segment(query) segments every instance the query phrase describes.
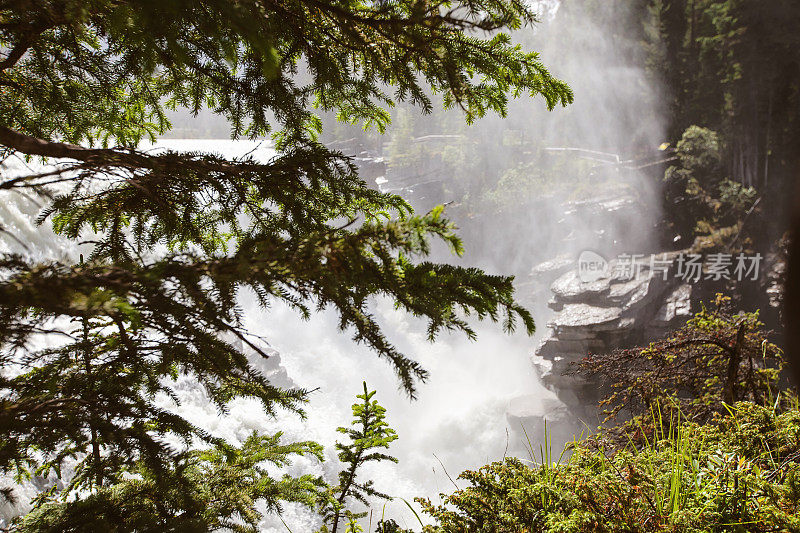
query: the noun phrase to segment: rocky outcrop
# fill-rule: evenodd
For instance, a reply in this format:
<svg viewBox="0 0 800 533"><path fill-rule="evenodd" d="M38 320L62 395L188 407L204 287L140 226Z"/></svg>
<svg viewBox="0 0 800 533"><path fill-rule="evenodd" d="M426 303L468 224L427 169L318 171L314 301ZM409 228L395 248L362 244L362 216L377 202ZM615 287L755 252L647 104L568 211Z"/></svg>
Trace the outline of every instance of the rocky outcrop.
<svg viewBox="0 0 800 533"><path fill-rule="evenodd" d="M559 399L572 408L578 409L594 401L594 387L573 375L564 375L573 362L579 361L589 354L610 351L614 349L643 343L681 325L691 314L692 286L675 278L672 271L653 268L648 259L622 264L617 261L609 262L606 271L592 281L582 281L576 265L556 279L551 286L553 297L549 305L557 313L548 324L548 334L540 342L533 357L533 363L538 368L544 384L556 393ZM670 254L662 259L669 260L673 258Z"/></svg>
<svg viewBox="0 0 800 533"><path fill-rule="evenodd" d="M242 340L230 334L224 334L223 338L233 346L236 350L245 354L251 364L263 374L272 385L286 390L297 386L288 375L287 371L281 362L281 357L279 352L273 348L265 345L263 341L256 341L261 352L260 354L254 349L242 342Z"/></svg>

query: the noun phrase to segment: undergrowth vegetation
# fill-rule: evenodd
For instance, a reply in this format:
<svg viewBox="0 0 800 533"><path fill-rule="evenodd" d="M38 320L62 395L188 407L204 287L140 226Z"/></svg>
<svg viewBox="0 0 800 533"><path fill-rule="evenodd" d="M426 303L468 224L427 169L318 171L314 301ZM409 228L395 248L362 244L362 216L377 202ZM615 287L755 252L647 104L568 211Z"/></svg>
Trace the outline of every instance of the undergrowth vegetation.
<svg viewBox="0 0 800 533"><path fill-rule="evenodd" d="M655 410L652 420L660 430L642 446L606 447L602 438L573 443L571 453L554 462L544 454L535 463L513 458L489 464L477 470L462 473L460 478L469 482L470 486L445 497L441 505L435 505L429 500L420 500L426 512L436 520L437 525L424 528L429 533L472 532L626 532L800 531L800 413L795 399L793 406L785 410L743 402L730 407L730 413L714 424L699 425L691 422L661 425L664 416L678 418L679 412L667 414Z"/></svg>
<svg viewBox="0 0 800 533"><path fill-rule="evenodd" d="M537 453L530 445L528 460L509 457L458 476L469 485L449 495L441 494L439 504L421 498L417 500L436 524L425 526L425 533L485 532L500 533L544 532L553 533L604 532L800 532L800 409L796 392L778 389L781 363L780 350L769 342L755 313L731 313L724 298L718 298L716 310L703 309L686 326L666 339L637 349L636 355L647 363L631 369L635 376L620 383L604 400L615 416L625 407L631 416L626 420L616 420L589 438L572 441L555 461L548 437ZM663 381L666 375L676 376L676 367L692 366L692 380ZM631 356L634 351L617 353L618 373L624 366L618 356ZM724 383L730 368L736 368L732 384ZM644 381L654 386L643 389Z"/></svg>

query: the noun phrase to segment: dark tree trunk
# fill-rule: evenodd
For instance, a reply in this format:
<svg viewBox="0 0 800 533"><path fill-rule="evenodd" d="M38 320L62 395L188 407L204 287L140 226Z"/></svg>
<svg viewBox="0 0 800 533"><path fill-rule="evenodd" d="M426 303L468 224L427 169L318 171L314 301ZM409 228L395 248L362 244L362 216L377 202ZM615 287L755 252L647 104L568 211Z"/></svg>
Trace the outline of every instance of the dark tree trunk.
<svg viewBox="0 0 800 533"><path fill-rule="evenodd" d="M744 341L745 325L743 322L738 329L734 345L728 363L727 373L723 398L726 404L731 405L737 400L736 393L736 387L738 379L738 371L741 361Z"/></svg>
<svg viewBox="0 0 800 533"><path fill-rule="evenodd" d="M786 355L795 380L795 384L800 386L800 239L797 238L800 234L800 158L796 162L794 174L795 178L794 191L791 208L791 238L789 250L788 271L784 297L784 313L786 340Z"/></svg>
<svg viewBox="0 0 800 533"><path fill-rule="evenodd" d="M671 109L673 127L678 127L672 136L677 137L686 126L683 119L684 115L682 107L683 97L683 63L684 57L683 48L687 33L686 0L663 0L660 15L660 30L665 47L667 65L665 67L666 80L672 104Z"/></svg>

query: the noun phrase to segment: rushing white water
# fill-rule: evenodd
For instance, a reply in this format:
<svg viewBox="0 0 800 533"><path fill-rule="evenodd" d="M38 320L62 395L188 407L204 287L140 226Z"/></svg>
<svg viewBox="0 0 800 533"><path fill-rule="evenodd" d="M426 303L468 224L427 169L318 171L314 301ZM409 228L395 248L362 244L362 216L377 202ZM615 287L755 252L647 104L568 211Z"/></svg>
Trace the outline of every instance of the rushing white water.
<svg viewBox="0 0 800 533"><path fill-rule="evenodd" d="M377 489L409 501L416 496L427 496L438 502L438 492L451 492L456 474L510 454L527 456L518 421L505 415L513 399L526 396L530 409L545 414L558 408L558 400L540 383L528 359L535 343L523 334L504 335L498 325L477 324L478 340L473 343L459 335L445 335L432 344L425 339L424 325L397 311L387 300L374 301L374 309L389 338L430 371L430 380L419 387L419 399L411 402L401 390L390 366L364 347L352 343L348 332L338 332L336 316L330 311L320 312L306 322L282 305L261 309L249 293L239 296L249 330L265 338L280 354L281 364L295 385L315 390L306 408L308 419L281 412L275 420L265 415L255 401L234 401L228 414L222 417L190 378L182 378L177 385L182 401L177 410L192 421L233 442L241 441L253 430L268 433L283 431L286 440L315 440L326 446L326 464L299 458L289 469L291 473L318 473L334 482L336 470L334 443L339 437L336 428L350 423L350 408L364 381L379 392L377 398L388 410L388 420L400 435L390 451L399 458L399 464L385 463L367 468L364 475L375 480ZM652 102L637 97L648 84L640 69L630 65L616 46L613 30L596 25L593 18L573 11L567 24L559 24L560 11L540 42L543 59L574 87L577 104L549 115L543 112L541 102L517 102L509 119L523 125L535 124L544 145L565 145L606 150L621 149L635 135L648 147L662 142L658 113L651 113ZM0 251L19 251L44 259L77 260L79 248L52 233L47 225L34 225L41 206L37 199L6 193L0 204L0 225L10 233L0 235ZM210 140L161 140L154 148L214 152L230 158L249 153L265 160L273 154L268 143ZM400 498L388 503L374 502L371 532L382 514L396 519L404 527L419 525ZM283 518L293 532L310 532L319 524L312 512L287 504ZM0 522L27 510L26 501L36 492L30 483L20 489L21 503L15 507L0 503ZM512 235L497 227L498 238L543 243L551 237L526 230L525 235ZM286 531L285 525L273 515L264 518L263 531ZM25 171L20 160L10 159L3 170L4 177ZM559 4L556 0L541 1L547 21L555 15ZM554 213L531 213L528 228L537 228L540 217L556 217ZM546 320L542 305L535 316L540 332L544 333ZM630 223L630 233L644 234L646 223ZM530 266L549 257L525 257L520 260ZM497 269L503 271L509 258L497 258ZM532 434L536 442L544 435Z"/></svg>
<svg viewBox="0 0 800 533"><path fill-rule="evenodd" d="M336 477L334 441L340 437L335 428L350 424L352 405L364 382L379 392L377 398L388 410L388 421L400 435L390 451L399 459L398 465L388 462L365 469L364 476L374 479L379 490L410 501L417 496L436 497L439 492L453 490L448 474L454 478L462 471L502 457L506 450L520 451L523 445L517 430L505 415L509 402L517 396L533 394L555 402L554 395L540 384L529 361L531 340L523 334L508 336L501 333L498 325L478 325L479 335L477 343L458 335L444 336L432 345L426 340L424 324L411 319L385 300L375 302L375 311L390 339L429 370L432 378L419 388L419 398L412 402L399 388L397 379L387 362L379 360L370 350L351 341L348 332L339 332L334 311L322 312L305 321L281 304L266 310L260 309L252 295L243 293L241 300L249 330L267 339L278 352L289 377L297 386L319 390L312 394L305 422L288 413L273 421L259 412L257 404L243 401L232 408L229 416L221 419L202 396L189 389L190 398L180 410L192 420L231 439L241 440L253 429L270 433L281 429L288 440L312 439L325 445L328 470L312 461L298 461L293 471L319 471L332 481ZM256 148L245 142L180 140L159 142L167 148L214 151L231 158ZM310 531L317 517L297 507L289 507L283 518L294 531ZM401 500L389 503L384 513L411 527L417 521ZM284 525L272 516L263 523L266 531L284 531ZM384 511L382 502L375 502L373 524ZM269 149L262 146L252 155L268 158Z"/></svg>
<svg viewBox="0 0 800 533"><path fill-rule="evenodd" d="M541 386L528 360L531 342L524 334L509 336L502 334L499 326L478 325L479 341L471 342L462 336L445 336L432 344L426 340L424 326L394 309L389 301L375 301L374 309L390 338L431 372L430 381L420 387L418 400L412 402L399 388L391 367L366 348L351 341L348 332L339 332L333 311L318 313L306 322L283 305L261 310L252 294L244 293L240 297L249 330L267 339L280 354L282 365L296 386L318 390L311 395L306 421L286 412L273 419L264 414L257 403L243 400L234 402L228 415L221 417L192 379L182 377L177 386L182 401L177 410L191 421L232 442L240 442L254 430L267 433L283 431L287 440L315 440L326 446L327 470L315 460L298 459L289 471L319 473L334 481L336 427L350 424L350 408L364 381L378 392L378 399L388 410L388 420L400 435L390 451L400 459L398 464L386 463L365 469L364 475L374 479L379 490L410 501L416 496L433 496L453 488L444 467L453 478L464 469L474 468L522 448L521 439L505 414L509 402L517 396L535 394L552 401L552 394ZM46 224L37 227L33 223L40 209L33 199L20 197L4 203L0 218L4 227L18 236L38 258L77 258L77 247L52 233ZM251 152L256 157L267 159L272 153L268 146L246 141L192 140L161 140L155 148L212 152L232 158ZM416 520L403 502L397 499L384 509L380 501L373 508L373 525L383 513L411 527ZM293 531L311 531L317 517L298 506L287 506L284 519ZM26 510L25 500L34 494L30 484L21 490L19 507L0 509L6 517ZM266 517L263 531L285 531L285 527L276 517ZM4 238L4 251L22 251L20 243ZM6 166L20 166L10 160Z"/></svg>

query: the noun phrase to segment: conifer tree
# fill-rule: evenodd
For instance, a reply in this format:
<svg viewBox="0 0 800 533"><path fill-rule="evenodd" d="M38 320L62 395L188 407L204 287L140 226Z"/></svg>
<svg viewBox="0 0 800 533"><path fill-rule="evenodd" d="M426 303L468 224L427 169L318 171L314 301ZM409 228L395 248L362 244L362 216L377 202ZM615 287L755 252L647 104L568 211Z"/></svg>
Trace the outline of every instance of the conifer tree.
<svg viewBox="0 0 800 533"><path fill-rule="evenodd" d="M0 193L6 203L16 194L39 194L46 202L40 221L72 241L92 240L93 252L81 263L6 254L0 261L0 470L22 477L59 470L68 459L78 464L64 496L74 496L58 516L73 517L89 509L80 502L103 501L137 525L139 512L151 513L152 523L193 509L216 513L195 490L150 499L134 508L123 506L134 479L143 484L143 497L194 479L187 452L167 443L178 436L189 451L201 440L218 450L227 445L154 401L159 396L175 397L172 377L192 375L222 411L233 398L256 398L268 415L281 408L299 411L307 391L280 389L269 382L228 339L233 337L267 358L243 326L236 294L251 289L264 305L281 300L306 317L316 309L334 308L342 327L389 362L411 396L426 370L393 347L370 313L370 298L385 295L410 314L427 319L429 338L446 329L475 335L467 320L470 315L502 322L509 331L521 320L528 333L534 330L530 315L513 300L512 278L423 260L433 238L443 239L458 254L462 246L441 209L417 216L402 198L367 188L349 159L317 142L321 123L312 110L337 111L339 119L383 130L393 101L408 101L430 112L429 90L442 95L445 105L460 107L469 122L491 111L504 114L509 95L541 95L550 108L572 101L570 89L547 72L535 53L523 51L504 32L535 22L533 14L522 0L433 1L425 0L203 0L10 0L0 2L0 138L3 154L50 161L47 171L26 175L0 175ZM232 160L208 153L144 152L137 145L170 129L165 110L182 106L197 112L207 107L230 122L234 138L272 135L277 154L267 163L248 157ZM241 497L272 500L301 498L281 491L268 497L243 487ZM204 524L223 524L230 509L221 509ZM205 468L223 468L206 457ZM54 516L46 505L38 516ZM313 453L303 446L292 452Z"/></svg>
<svg viewBox="0 0 800 533"><path fill-rule="evenodd" d="M340 524L343 518L350 523L359 518L366 516L366 512L356 513L346 507L354 500L367 505L369 496L390 499L390 496L376 489L372 480L358 480L359 469L368 463L386 461L397 462L396 458L379 450L389 448L390 444L398 438L396 433L385 420L385 409L374 398L376 391L370 391L364 381L362 394L356 396L362 401L352 405L353 420L350 427L339 427L337 431L347 436L350 443L336 443L339 459L345 467L338 475L338 484L330 488L330 496L323 503L321 513L324 519L331 527L323 526L322 532L338 533Z"/></svg>
<svg viewBox="0 0 800 533"><path fill-rule="evenodd" d="M245 533L256 533L262 516L255 508L255 501L263 502L269 511L281 512L283 502L297 502L312 508L324 489L324 481L308 474L294 478L287 475L277 479L270 476L265 465L287 466L292 455L314 455L321 459L321 446L312 442L280 444L281 435L263 436L253 434L238 448L223 443L206 450L192 450L176 457L167 477L163 472L153 472L145 464L134 470L136 477L128 477L94 491L87 497L66 503L53 499L51 492L41 495L35 509L16 524L15 532L108 531L217 531L221 529Z"/></svg>

